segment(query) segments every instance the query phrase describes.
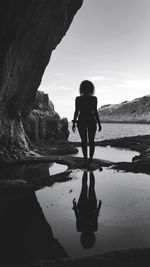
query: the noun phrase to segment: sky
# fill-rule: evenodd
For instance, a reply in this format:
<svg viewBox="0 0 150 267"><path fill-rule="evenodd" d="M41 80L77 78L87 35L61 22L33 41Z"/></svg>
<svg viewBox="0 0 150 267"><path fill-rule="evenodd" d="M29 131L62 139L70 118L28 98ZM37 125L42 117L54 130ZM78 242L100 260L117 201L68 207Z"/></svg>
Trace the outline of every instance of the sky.
<svg viewBox="0 0 150 267"><path fill-rule="evenodd" d="M76 96L79 95L79 86L82 81L87 79L93 82L96 90L95 93L98 99L98 107L107 104L114 104L144 96L150 94L150 0L84 0L83 5L76 15L70 27L65 36L53 52L52 56L43 76L39 89L49 94L49 98L53 101L56 111L62 117L67 117L70 121L73 117L74 111L74 101Z"/></svg>

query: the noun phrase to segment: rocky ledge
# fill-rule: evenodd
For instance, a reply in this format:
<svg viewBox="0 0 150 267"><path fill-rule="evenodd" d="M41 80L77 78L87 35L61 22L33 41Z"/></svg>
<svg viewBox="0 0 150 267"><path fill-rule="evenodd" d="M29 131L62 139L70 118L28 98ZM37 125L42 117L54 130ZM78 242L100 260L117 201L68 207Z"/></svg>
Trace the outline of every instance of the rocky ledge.
<svg viewBox="0 0 150 267"><path fill-rule="evenodd" d="M150 135L145 135L143 136L126 137L122 138L109 140L106 140L99 142L99 145L105 146L108 145L115 147L126 148L136 151L137 151L141 154L136 156L132 159L132 162L120 162L116 163L111 167L114 169L128 171L128 172L143 173L150 174Z"/></svg>
<svg viewBox="0 0 150 267"><path fill-rule="evenodd" d="M76 146L81 146L81 142L67 142L63 141L48 143L44 145L39 148L39 146L33 148L33 150L28 152L24 158L22 157L19 159L13 158L15 159L6 159L1 156L1 165L26 164L32 163L37 164L43 162L56 162L62 164L68 165L68 170L73 169L81 169L94 170L99 169L102 167L107 167L112 168L118 170L123 170L127 172L143 173L150 174L150 151L149 146L150 142L150 138L149 134L144 136L126 137L117 139L105 140L94 143L98 146L111 146L115 147L126 148L137 151L141 154L136 156L132 160L132 162L112 162L104 160L94 159L92 163L86 165L88 166L83 166L82 161L83 163L83 158L76 157L69 155L77 152Z"/></svg>
<svg viewBox="0 0 150 267"><path fill-rule="evenodd" d="M125 148L136 151L140 153L140 155L135 156L132 160L132 162L125 162L111 163L111 168L118 170L123 170L127 172L143 173L150 174L150 135L144 135L142 136L138 135L140 136L126 137L122 138L105 140L96 142L95 143L96 146L110 146L114 147ZM70 142L76 146L81 146L81 142Z"/></svg>
<svg viewBox="0 0 150 267"><path fill-rule="evenodd" d="M28 266L37 267L76 267L80 266L87 267L100 267L98 266L107 267L139 267L143 266L145 267L149 267L150 261L150 251L149 247L144 249L132 249L120 251L111 252L100 255L97 255L85 258L77 259L70 259L68 258L57 261L59 262L49 261L44 261L30 265L19 265L19 267L30 267ZM12 264L11 267L15 267Z"/></svg>

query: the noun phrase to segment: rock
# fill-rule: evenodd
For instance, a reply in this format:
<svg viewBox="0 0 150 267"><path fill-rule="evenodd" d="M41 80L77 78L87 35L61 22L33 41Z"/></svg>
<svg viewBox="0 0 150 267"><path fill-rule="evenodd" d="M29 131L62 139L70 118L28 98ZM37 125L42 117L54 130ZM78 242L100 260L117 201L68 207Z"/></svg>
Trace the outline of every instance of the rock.
<svg viewBox="0 0 150 267"><path fill-rule="evenodd" d="M5 161L4 156L2 151L0 151L0 162L4 162Z"/></svg>
<svg viewBox="0 0 150 267"><path fill-rule="evenodd" d="M67 139L69 135L68 126L68 120L64 118L62 120L56 111L55 112L53 102L49 100L48 94L43 93L45 92L38 91L35 99L31 106L29 113L29 115L24 118L23 123L24 128L26 133L30 140L31 141L37 141L53 139Z"/></svg>
<svg viewBox="0 0 150 267"><path fill-rule="evenodd" d="M48 94L45 93L41 91L37 91L35 98L31 106L31 110L35 110L48 111L54 111L54 106L53 102L49 100L49 98Z"/></svg>
<svg viewBox="0 0 150 267"><path fill-rule="evenodd" d="M127 148L132 150L140 152L140 154L133 157L132 162L118 162L111 166L112 169L121 170L125 171L126 172L143 173L150 174L150 150L149 146L150 142L150 135L146 135L142 136L138 136L126 137L114 139L99 141L101 142L96 142L96 144L101 146L105 146L109 145L113 147Z"/></svg>
<svg viewBox="0 0 150 267"><path fill-rule="evenodd" d="M59 260L59 264L57 261L48 261L36 263L31 266L36 267L76 267L80 266L85 267L115 267L139 267L143 266L145 267L149 267L150 263L150 249L148 248L133 248L131 249L126 249L118 251L114 251L87 257L88 258L82 257L84 258L71 258ZM29 267L29 265L26 265L22 267Z"/></svg>
<svg viewBox="0 0 150 267"><path fill-rule="evenodd" d="M149 267L150 263L150 249L148 248L130 248L132 249L127 249L116 251L106 252L108 253L99 254L92 256L80 258L67 258L56 260L46 260L37 262L32 262L32 267L76 267L80 266L85 267L100 267L98 266L105 267L139 267L143 266L145 267ZM20 265L20 267L30 267L31 265L30 263L27 263ZM5 264L5 267L9 267L11 265L9 264Z"/></svg>
<svg viewBox="0 0 150 267"><path fill-rule="evenodd" d="M148 95L143 97L135 99L131 101L125 101L119 104L113 104L105 105L98 109L99 117L100 115L101 122L128 123L150 123L150 95Z"/></svg>
<svg viewBox="0 0 150 267"><path fill-rule="evenodd" d="M6 0L0 2L0 35L1 39L0 46L0 106L0 144L7 146L14 145L20 148L28 149L28 141L26 137L22 123L22 115L26 113L26 109L30 106L35 97L36 92L41 82L42 76L51 56L52 52L60 42L63 37L66 33L72 21L74 16L82 4L83 0L58 0L38 0L36 1L32 0L12 1Z"/></svg>
<svg viewBox="0 0 150 267"><path fill-rule="evenodd" d="M35 262L41 260L57 260L68 257L67 253L59 241L55 238L54 234L50 225L46 220L41 207L37 199L35 192L31 190L27 191L22 188L21 191L18 184L18 188L16 187L14 191L6 191L4 187L0 197L1 203L0 211L1 215L0 226L0 235L1 237L0 242L1 260L0 265L4 267L5 266L22 266L27 263L32 266L31 262Z"/></svg>

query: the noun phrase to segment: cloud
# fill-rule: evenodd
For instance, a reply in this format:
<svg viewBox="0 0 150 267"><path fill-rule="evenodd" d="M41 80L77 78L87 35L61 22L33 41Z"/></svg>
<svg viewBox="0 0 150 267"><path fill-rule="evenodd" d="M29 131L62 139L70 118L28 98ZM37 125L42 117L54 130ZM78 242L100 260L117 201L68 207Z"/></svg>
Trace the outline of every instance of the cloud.
<svg viewBox="0 0 150 267"><path fill-rule="evenodd" d="M128 78L126 77L130 78L128 77L132 78L138 76L134 73L124 71L114 70L115 71L111 70L103 71L98 71L98 70L94 72L95 75L106 76L104 75L115 78L118 77L123 77Z"/></svg>
<svg viewBox="0 0 150 267"><path fill-rule="evenodd" d="M100 76L96 75L98 76L92 76L90 79L93 81L111 81L114 79L110 77Z"/></svg>
<svg viewBox="0 0 150 267"><path fill-rule="evenodd" d="M59 72L57 73L52 74L55 76L66 76L68 74L61 72L63 73Z"/></svg>
<svg viewBox="0 0 150 267"><path fill-rule="evenodd" d="M39 89L40 90L41 90L47 93L52 93L61 94L59 95L66 93L70 94L71 93L75 90L70 86L71 87L63 85L59 85L55 83L53 83L45 86L43 86L41 85Z"/></svg>
<svg viewBox="0 0 150 267"><path fill-rule="evenodd" d="M54 75L52 76L56 76L61 78L66 77L72 76L72 74L68 72L57 72L52 74Z"/></svg>
<svg viewBox="0 0 150 267"><path fill-rule="evenodd" d="M149 78L148 80L144 80L140 79L142 80L130 80L124 81L121 83L117 85L117 87L126 88L141 89L150 89L150 82Z"/></svg>

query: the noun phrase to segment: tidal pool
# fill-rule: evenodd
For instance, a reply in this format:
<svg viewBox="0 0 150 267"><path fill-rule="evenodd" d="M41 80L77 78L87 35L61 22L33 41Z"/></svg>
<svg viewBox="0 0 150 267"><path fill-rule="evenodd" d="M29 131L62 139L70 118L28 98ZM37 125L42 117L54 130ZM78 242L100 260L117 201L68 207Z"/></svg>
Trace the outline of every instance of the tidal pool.
<svg viewBox="0 0 150 267"><path fill-rule="evenodd" d="M139 153L135 151L132 151L128 149L116 148L108 146L107 147L97 146L95 148L94 158L102 159L115 162L123 162L123 161L127 162L131 162L133 157L137 155L139 155ZM78 151L77 155L76 153L75 156L78 157L83 157L82 151L81 147L77 147Z"/></svg>
<svg viewBox="0 0 150 267"><path fill-rule="evenodd" d="M133 248L137 248L150 247L150 179L149 175L118 172L104 168L101 172L97 170L90 174L90 172L77 171L71 172L72 180L64 183L57 183L51 187L47 187L36 192L37 198L47 221L50 225L54 234L70 257L83 257L111 251ZM78 202L81 192L86 192L85 188L88 189L92 185L92 195L95 191L97 201L101 200L102 203L97 220L97 229L91 230L85 235L83 228L76 225L77 221L73 208L73 201L74 197ZM91 209L91 205L88 201L89 209ZM95 182L95 187L93 187L93 181Z"/></svg>
<svg viewBox="0 0 150 267"><path fill-rule="evenodd" d="M46 187L35 192L22 187L14 188L1 187L1 206L0 235L1 237L0 248L2 252L2 260L13 262L28 260L56 259L63 257L84 257L111 251L132 248L150 247L150 175L118 172L112 170L108 168L104 168L101 172L97 170L93 172L89 172L80 170L75 170L70 173L70 180L60 183L56 182L50 187ZM67 170L67 166L55 163L41 163L39 164L13 165L9 167L1 166L0 171L0 179L5 180L18 179L32 181L39 179L43 181L44 178ZM97 147L95 153L95 157L115 161L130 161L137 152L106 147ZM76 204L80 198L82 205L82 210L93 212L100 216L94 216L87 228L86 220L79 221L79 214L81 218L81 210L73 209L73 200L76 199ZM98 213L98 201L102 201L101 205ZM80 157L81 148L78 155Z"/></svg>
<svg viewBox="0 0 150 267"><path fill-rule="evenodd" d="M53 175L64 172L65 171L69 168L68 167L67 165L64 165L56 163L51 163L49 166L49 174L52 175Z"/></svg>

